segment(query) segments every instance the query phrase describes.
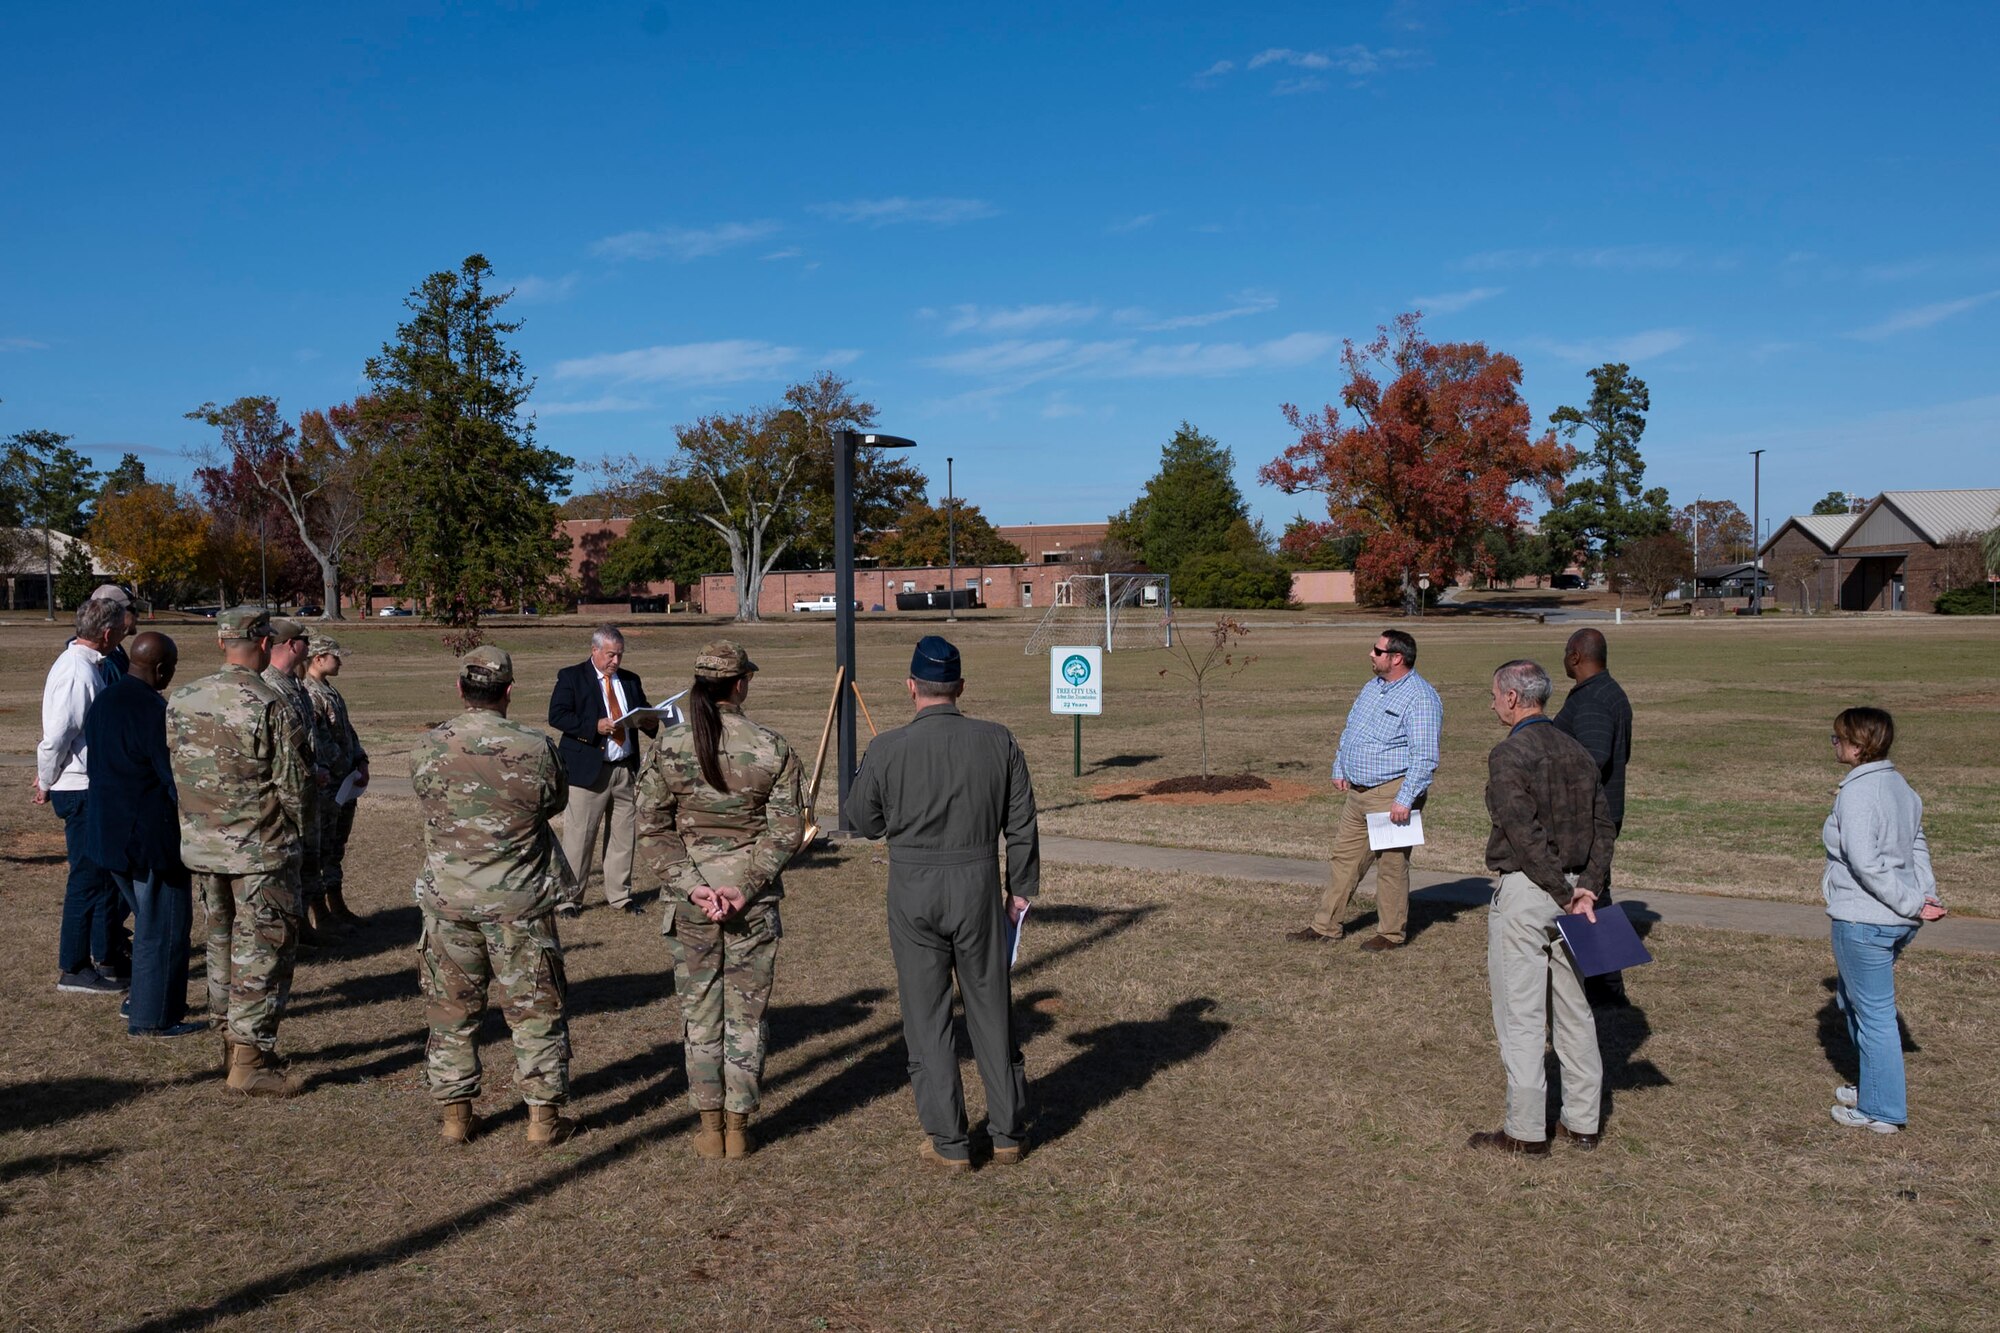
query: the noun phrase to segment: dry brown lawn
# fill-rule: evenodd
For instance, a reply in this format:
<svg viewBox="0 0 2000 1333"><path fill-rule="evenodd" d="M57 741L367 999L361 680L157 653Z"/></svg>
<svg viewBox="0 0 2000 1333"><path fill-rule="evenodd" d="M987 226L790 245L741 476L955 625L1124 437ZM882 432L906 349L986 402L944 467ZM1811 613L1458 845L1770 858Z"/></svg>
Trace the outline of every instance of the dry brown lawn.
<svg viewBox="0 0 2000 1333"><path fill-rule="evenodd" d="M2000 835L2000 621L1909 616L1897 619L1664 621L1611 626L1614 671L1636 704L1636 743L1616 876L1625 885L1816 902L1822 860L1818 836L1838 775L1826 739L1833 714L1852 702L1889 707L1900 721L1896 760L1926 800L1928 829L1946 897L1960 913L2000 917L2000 881L1988 872ZM1162 653L1116 653L1107 661L1108 715L1084 722L1082 779L1071 777L1071 721L1046 713L1047 659L1022 654L1030 622L1014 616L970 618L951 628L969 663L968 708L1015 728L1031 760L1047 830L1079 836L1305 857L1325 855L1338 806L1324 776L1379 622L1309 613L1250 613L1252 668L1218 687L1209 709L1213 769L1308 785L1306 799L1209 807L1098 799L1102 785L1198 772L1199 739L1187 687L1160 675ZM1512 656L1533 656L1557 672L1567 628L1512 619L1416 621L1421 670L1444 694L1447 713L1442 768L1425 818L1431 844L1417 855L1425 868L1475 873L1482 867L1484 755L1500 735L1486 704L1490 669ZM657 619L628 628L628 661L656 696L683 688L698 643L719 632L742 636L762 667L750 711L811 755L819 734L831 678L832 624L796 618L749 628ZM452 663L434 628L404 620L336 627L353 654L341 683L384 775L405 775L414 738L454 708ZM42 675L65 636L34 623L0 627L0 755L23 757L34 749ZM509 622L490 631L517 658L519 715L539 722L557 669L585 655L585 624ZM895 726L908 712L899 694L913 640L941 624L886 616L861 623L861 677L876 723ZM205 624L180 629L190 677L214 660ZM832 822L832 761L821 816ZM1182 612L1187 628L1198 629L1202 613Z"/></svg>
<svg viewBox="0 0 2000 1333"><path fill-rule="evenodd" d="M442 1150L424 1090L410 883L418 855L413 801L370 796L348 875L368 924L346 947L303 967L281 1044L309 1091L290 1103L245 1102L222 1089L209 1039L147 1044L125 1038L112 1001L53 990L61 854L19 768L0 772L0 991L8 1017L0 1078L0 1328L315 1329L1896 1328L1989 1329L2000 1323L1999 961L1913 951L1898 970L1909 1035L1913 1131L1890 1139L1838 1129L1825 1112L1848 1055L1830 1011L1826 946L1660 926L1649 940L1660 961L1631 978L1638 1007L1605 1025L1613 1104L1604 1148L1533 1163L1472 1156L1460 1143L1500 1119L1503 1091L1484 993L1484 911L1420 909L1412 947L1384 957L1279 940L1304 906L1286 890L1194 878L1051 867L1014 985L1037 1114L1036 1148L1022 1165L945 1181L920 1170L882 912L882 852L862 845L810 858L790 874L760 1153L731 1167L693 1158L670 973L655 924L594 909L565 929L574 1021L576 1106L590 1132L543 1157L526 1156L504 1034L487 1028L489 1136L455 1153Z"/></svg>

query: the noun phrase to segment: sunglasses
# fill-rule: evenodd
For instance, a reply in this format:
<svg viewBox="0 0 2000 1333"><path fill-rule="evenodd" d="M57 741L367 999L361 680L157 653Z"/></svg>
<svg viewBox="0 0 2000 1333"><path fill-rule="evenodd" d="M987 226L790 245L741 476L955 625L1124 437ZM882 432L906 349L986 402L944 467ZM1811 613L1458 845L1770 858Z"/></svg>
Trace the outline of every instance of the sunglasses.
<svg viewBox="0 0 2000 1333"><path fill-rule="evenodd" d="M1370 656L1379 656L1400 655L1401 650L1393 647L1387 649L1376 647L1371 647L1370 652Z"/></svg>

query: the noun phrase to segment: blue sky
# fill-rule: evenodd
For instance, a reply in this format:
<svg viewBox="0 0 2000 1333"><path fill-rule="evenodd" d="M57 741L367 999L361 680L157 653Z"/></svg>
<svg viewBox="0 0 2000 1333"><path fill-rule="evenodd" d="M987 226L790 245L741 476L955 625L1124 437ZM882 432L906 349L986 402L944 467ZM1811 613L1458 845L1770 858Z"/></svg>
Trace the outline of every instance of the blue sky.
<svg viewBox="0 0 2000 1333"><path fill-rule="evenodd" d="M1417 306L1437 339L1478 339L1520 357L1536 416L1586 397L1589 366L1624 359L1652 386L1648 482L1750 505L1750 449L1763 447L1765 516L1799 512L1828 490L2000 485L1998 20L1986 6L1474 4L1147 5L684 5L14 6L3 55L8 127L0 147L0 430L61 429L107 465L128 449L171 477L204 435L180 414L203 400L272 393L292 412L349 399L420 278L479 251L513 287L543 440L585 462L610 454L668 455L674 423L775 398L786 382L828 366L853 379L942 490L948 453L962 493L1000 522L1097 520L1132 498L1183 417L1233 447L1253 507L1274 524L1312 502L1257 487L1254 470L1290 442L1278 405L1317 406L1338 394L1340 343Z"/></svg>

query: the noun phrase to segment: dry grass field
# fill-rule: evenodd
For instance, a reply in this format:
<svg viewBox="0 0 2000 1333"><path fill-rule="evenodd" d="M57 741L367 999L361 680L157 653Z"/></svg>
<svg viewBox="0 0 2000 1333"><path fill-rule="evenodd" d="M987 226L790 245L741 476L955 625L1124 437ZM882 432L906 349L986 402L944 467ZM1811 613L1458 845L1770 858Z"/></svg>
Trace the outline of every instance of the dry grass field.
<svg viewBox="0 0 2000 1333"><path fill-rule="evenodd" d="M1420 907L1412 947L1386 956L1284 945L1277 933L1304 909L1261 885L1050 866L1014 985L1037 1116L1026 1162L949 1181L920 1170L882 912L883 852L863 844L811 855L791 871L759 1154L731 1167L693 1158L671 978L648 883L644 921L594 908L564 928L574 1021L576 1108L590 1132L541 1158L526 1155L502 1026L488 1020L487 1138L445 1153L424 1091L410 883L419 855L414 802L388 785L368 798L349 861L350 896L369 921L351 941L302 968L281 1044L309 1091L290 1103L248 1103L223 1091L210 1040L128 1040L111 1001L53 990L62 841L17 763L0 769L0 999L0 1327L29 1329L1224 1328L1991 1328L2000 1325L2000 959L1912 951L1897 971L1910 1048L1912 1132L1887 1139L1836 1128L1825 1110L1852 1060L1830 1002L1827 946L1659 925L1629 1009L1604 1024L1611 1104L1604 1148L1531 1162L1474 1157L1459 1145L1501 1118L1502 1084L1484 992L1484 911ZM1825 721L1845 701L1885 702L1906 724L1898 756L1928 800L1948 896L2000 915L2000 890L1975 867L1995 846L1996 627L1894 624L1631 626L1614 639L1614 666L1641 708L1628 879L1805 900L1831 781ZM1022 657L1020 624L960 625L975 682L969 705L1021 730L1053 830L1313 855L1321 850L1331 802L1213 809L1087 801L1094 784L1191 770L1194 732L1151 654L1113 657L1110 717L1085 725L1085 779L1068 777L1069 725L1043 712L1044 663ZM1310 780L1322 772L1372 627L1260 615L1251 646L1267 656L1221 695L1211 736L1221 767ZM1560 628L1479 623L1420 629L1425 670L1446 692L1450 731L1427 865L1477 866L1480 756L1496 730L1477 709L1479 678L1505 656L1559 652ZM346 688L385 776L417 732L449 711L450 658L421 627L358 627ZM764 668L750 710L810 750L824 706L830 627L782 625L745 635ZM25 755L53 634L0 630L0 754ZM508 627L492 637L517 653L525 715L536 719L556 667L582 656L577 626ZM889 723L911 626L864 627L863 678L878 722ZM681 625L633 630L630 659L659 694L711 630ZM199 666L201 626L181 636Z"/></svg>

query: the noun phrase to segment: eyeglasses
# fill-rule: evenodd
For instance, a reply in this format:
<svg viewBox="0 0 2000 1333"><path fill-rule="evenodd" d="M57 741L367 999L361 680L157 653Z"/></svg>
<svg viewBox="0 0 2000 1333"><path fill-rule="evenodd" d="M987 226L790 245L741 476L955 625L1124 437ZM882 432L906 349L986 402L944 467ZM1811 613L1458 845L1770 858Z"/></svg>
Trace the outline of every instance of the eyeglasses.
<svg viewBox="0 0 2000 1333"><path fill-rule="evenodd" d="M1370 652L1371 656L1379 655L1384 656L1396 654L1399 650L1392 648L1371 647Z"/></svg>

